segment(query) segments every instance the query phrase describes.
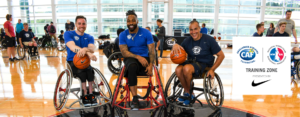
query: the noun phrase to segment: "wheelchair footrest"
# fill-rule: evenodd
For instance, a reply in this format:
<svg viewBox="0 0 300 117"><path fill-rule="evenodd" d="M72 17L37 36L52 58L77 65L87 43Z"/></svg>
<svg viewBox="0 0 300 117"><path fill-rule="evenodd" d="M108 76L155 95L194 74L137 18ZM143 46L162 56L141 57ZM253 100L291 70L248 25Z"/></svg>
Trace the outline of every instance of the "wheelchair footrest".
<svg viewBox="0 0 300 117"><path fill-rule="evenodd" d="M203 104L194 103L190 103L190 105L188 106L183 105L182 102L175 101L177 102L170 102L169 104L173 105L174 106L179 108L192 109L199 109L205 107L201 105Z"/></svg>

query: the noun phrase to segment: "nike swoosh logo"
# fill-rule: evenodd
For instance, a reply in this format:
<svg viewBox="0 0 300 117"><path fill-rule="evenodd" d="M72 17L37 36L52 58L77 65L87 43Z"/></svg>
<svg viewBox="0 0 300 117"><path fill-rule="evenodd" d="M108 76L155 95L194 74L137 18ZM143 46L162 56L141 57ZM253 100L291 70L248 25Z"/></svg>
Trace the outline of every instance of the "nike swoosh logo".
<svg viewBox="0 0 300 117"><path fill-rule="evenodd" d="M81 59L81 63L83 63L87 60L85 59L83 62Z"/></svg>
<svg viewBox="0 0 300 117"><path fill-rule="evenodd" d="M255 87L269 81L271 80L262 81L264 82L254 83L254 81L253 79L252 86Z"/></svg>

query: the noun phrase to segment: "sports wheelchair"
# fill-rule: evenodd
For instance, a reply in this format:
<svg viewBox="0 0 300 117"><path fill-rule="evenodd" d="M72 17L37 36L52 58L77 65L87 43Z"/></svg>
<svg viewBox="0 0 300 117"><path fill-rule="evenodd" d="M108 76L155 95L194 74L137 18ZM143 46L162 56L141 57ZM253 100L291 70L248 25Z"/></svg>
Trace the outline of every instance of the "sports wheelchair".
<svg viewBox="0 0 300 117"><path fill-rule="evenodd" d="M121 68L124 64L123 61L123 57L121 52L115 52L109 56L107 63L109 65L107 65L109 70L114 74L119 74L121 70ZM157 51L155 51L155 64L158 68L159 61L158 63Z"/></svg>
<svg viewBox="0 0 300 117"><path fill-rule="evenodd" d="M58 45L55 39L50 37L48 34L46 35L45 35L37 41L38 46L40 47L44 47L48 48L53 47L57 47Z"/></svg>
<svg viewBox="0 0 300 117"><path fill-rule="evenodd" d="M293 85L297 87L298 87L298 85L297 81L300 77L300 59L296 59L300 56L300 52L292 52L291 55L291 85Z"/></svg>
<svg viewBox="0 0 300 117"><path fill-rule="evenodd" d="M25 46L23 43L23 49L20 44L19 46L18 44L17 49L17 53L19 57L19 59L24 59L26 55L27 52L28 54L27 59L32 58L40 59L38 58L40 58L38 50L39 50L37 45L36 53L33 53L36 55L32 56L29 54L31 53L28 46ZM32 50L33 52L33 47Z"/></svg>
<svg viewBox="0 0 300 117"><path fill-rule="evenodd" d="M66 45L64 40L60 40L58 44L57 45L57 49L58 51L62 51L66 49Z"/></svg>
<svg viewBox="0 0 300 117"><path fill-rule="evenodd" d="M108 83L105 78L103 74L97 69L93 67L94 75L93 94L95 94L98 104L97 106L84 107L81 97L83 94L82 88L81 86L81 82L79 78L73 75L71 67L67 62L67 67L68 68L63 71L62 71L57 80L55 88L54 93L53 101L55 109L58 111L62 110L66 104L68 100L70 92L75 95L78 99L72 103L68 106L65 107L68 109L83 109L97 107L111 103L111 99L112 93ZM75 88L71 88L73 78L78 79L80 87ZM78 107L73 106L77 103L79 103L80 107L76 106Z"/></svg>
<svg viewBox="0 0 300 117"><path fill-rule="evenodd" d="M223 103L224 98L224 94L223 87L221 80L218 74L216 72L214 79L210 79L210 77L207 77L207 73L210 69L210 67L206 67L208 68L205 68L204 72L197 77L193 77L192 81L189 83L191 84L190 95L194 90L195 98L191 100L191 94L189 97L184 97L180 95L184 93L183 88L175 72L171 75L166 85L165 94L166 92L167 99L171 105L187 109L193 109L195 108L191 106L197 101L203 108L203 105L199 99L196 99L203 95L204 93L206 101L211 109L215 110L221 107ZM191 103L189 107L179 105L176 101L179 97L185 99L189 99ZM198 84L202 84L199 82L193 82L196 80L200 80L198 79L203 79L203 88L196 87L193 85Z"/></svg>
<svg viewBox="0 0 300 117"><path fill-rule="evenodd" d="M141 76L138 76L138 78L149 78L148 85L146 86L137 86L138 89L147 89L146 95L142 97L138 95L139 99L147 100L145 101L147 102L143 105L142 105L140 100L140 108L139 110L150 110L155 109L161 107L166 108L167 106L167 102L165 94L163 88L163 84L162 84L158 69L153 65L154 70L155 82L152 81L152 76L148 76L144 74L137 74ZM130 105L131 100L130 91L128 83L128 79L126 77L124 78L125 67L126 66L122 67L121 71L118 77L118 79L116 83L116 88L115 86L112 102L112 108L114 109L115 107L126 110L131 110ZM163 101L161 101L157 100L159 99ZM124 95L125 93L125 97Z"/></svg>

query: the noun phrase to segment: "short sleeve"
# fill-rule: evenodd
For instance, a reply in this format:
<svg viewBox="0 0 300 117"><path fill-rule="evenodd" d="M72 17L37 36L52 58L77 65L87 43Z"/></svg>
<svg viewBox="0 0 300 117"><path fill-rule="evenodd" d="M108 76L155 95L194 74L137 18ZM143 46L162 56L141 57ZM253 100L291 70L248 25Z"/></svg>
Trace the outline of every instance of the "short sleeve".
<svg viewBox="0 0 300 117"><path fill-rule="evenodd" d="M65 32L64 36L65 42L66 43L70 41L74 41L72 38L72 33L71 35L70 31L66 31L68 32Z"/></svg>
<svg viewBox="0 0 300 117"><path fill-rule="evenodd" d="M23 34L24 35L22 30L19 34L19 38L17 39L18 41L20 37L21 38L23 38Z"/></svg>
<svg viewBox="0 0 300 117"><path fill-rule="evenodd" d="M119 37L119 45L123 45L127 44L126 41L126 34L124 30L123 33L122 31Z"/></svg>
<svg viewBox="0 0 300 117"><path fill-rule="evenodd" d="M93 36L89 36L88 40L89 40L88 44L94 44L94 40Z"/></svg>
<svg viewBox="0 0 300 117"><path fill-rule="evenodd" d="M211 38L210 40L209 38L210 45L210 49L212 53L212 54L216 54L221 51L221 49L219 45L218 44L215 39Z"/></svg>
<svg viewBox="0 0 300 117"><path fill-rule="evenodd" d="M295 29L295 22L293 21L292 29Z"/></svg>
<svg viewBox="0 0 300 117"><path fill-rule="evenodd" d="M8 28L8 26L9 26L7 22L4 23L4 28Z"/></svg>
<svg viewBox="0 0 300 117"><path fill-rule="evenodd" d="M147 31L146 33L147 45L154 43L153 37L151 33L149 32L151 31Z"/></svg>

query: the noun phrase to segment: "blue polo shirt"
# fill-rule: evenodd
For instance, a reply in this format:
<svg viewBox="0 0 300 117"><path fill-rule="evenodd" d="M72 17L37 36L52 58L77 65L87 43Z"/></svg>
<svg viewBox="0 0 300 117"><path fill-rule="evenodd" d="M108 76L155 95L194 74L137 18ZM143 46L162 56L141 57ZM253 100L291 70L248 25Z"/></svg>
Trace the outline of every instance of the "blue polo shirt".
<svg viewBox="0 0 300 117"><path fill-rule="evenodd" d="M16 32L19 33L24 29L24 28L22 23L17 23L16 26Z"/></svg>
<svg viewBox="0 0 300 117"><path fill-rule="evenodd" d="M73 41L77 47L78 46L82 48L87 47L88 47L89 44L94 44L94 40L93 36L90 35L85 33L84 34L83 36L78 35L75 31L66 31L64 34L65 43L67 44L69 41ZM67 61L73 61L73 59L76 53L72 52L68 46L66 47L67 53Z"/></svg>
<svg viewBox="0 0 300 117"><path fill-rule="evenodd" d="M214 63L214 59L216 58L212 55L216 54L222 50L214 38L204 33L200 39L201 40L194 41L194 39L190 36L184 39L184 40L181 44L181 45L184 49L188 55L188 60L195 59L196 57L196 61L202 63L206 63L207 66L211 68Z"/></svg>
<svg viewBox="0 0 300 117"><path fill-rule="evenodd" d="M208 32L207 28L204 27L203 29L202 27L200 33L207 34Z"/></svg>
<svg viewBox="0 0 300 117"><path fill-rule="evenodd" d="M127 29L120 34L119 39L119 45L127 45L128 49L131 53L145 57L149 57L149 52L147 44L148 45L154 43L152 35L149 30L148 30L144 28L139 27L139 29L137 33L131 34L130 34L128 29ZM132 40L132 37L134 37L134 40ZM136 36L134 35L136 34Z"/></svg>

